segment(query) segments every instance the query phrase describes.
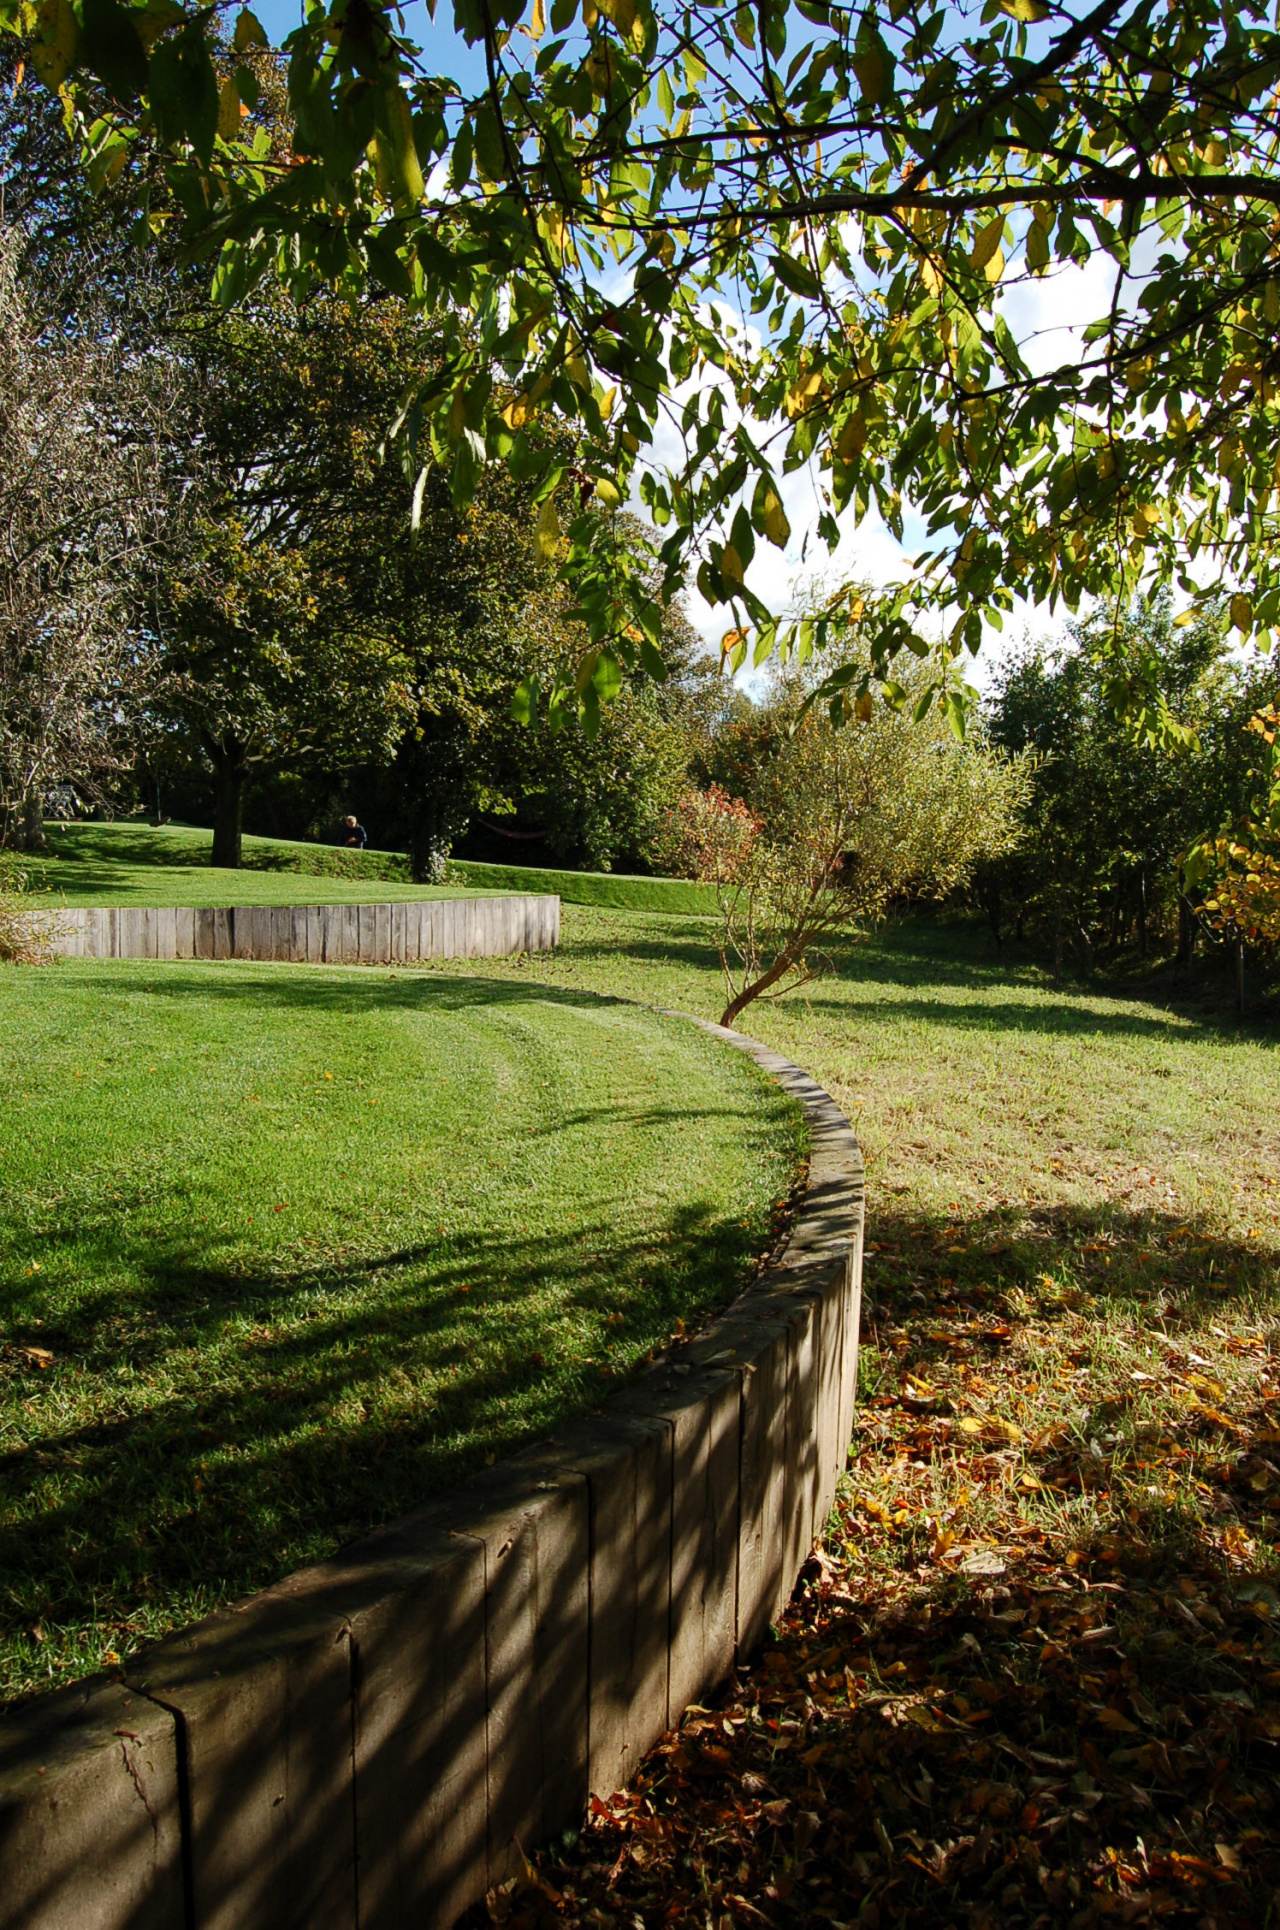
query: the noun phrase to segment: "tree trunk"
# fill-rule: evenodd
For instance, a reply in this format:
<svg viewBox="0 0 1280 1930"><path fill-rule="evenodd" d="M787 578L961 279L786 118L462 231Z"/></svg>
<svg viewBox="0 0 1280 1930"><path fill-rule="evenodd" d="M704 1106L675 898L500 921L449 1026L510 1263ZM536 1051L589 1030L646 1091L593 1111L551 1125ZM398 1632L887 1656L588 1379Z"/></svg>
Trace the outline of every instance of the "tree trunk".
<svg viewBox="0 0 1280 1930"><path fill-rule="evenodd" d="M732 1028L737 1017L746 1006L780 980L791 970L801 952L788 951L781 955L767 971L741 991L726 1007L718 1023L727 1028Z"/></svg>
<svg viewBox="0 0 1280 1930"><path fill-rule="evenodd" d="M1237 1018L1243 1019L1245 1008L1245 940L1237 935L1233 947L1234 955L1235 1003Z"/></svg>
<svg viewBox="0 0 1280 1930"><path fill-rule="evenodd" d="M987 888L987 907L989 923L998 952L1002 947L1001 924L1001 894L998 882L992 881Z"/></svg>
<svg viewBox="0 0 1280 1930"><path fill-rule="evenodd" d="M214 755L215 799L213 848L210 863L215 867L238 869L242 867L242 816L245 767L243 760L222 753Z"/></svg>
<svg viewBox="0 0 1280 1930"><path fill-rule="evenodd" d="M1144 867L1139 873L1139 902L1138 927L1140 952L1143 957L1147 956L1149 943L1148 926L1148 908L1146 875Z"/></svg>
<svg viewBox="0 0 1280 1930"><path fill-rule="evenodd" d="M1185 892L1180 892L1178 902L1178 939L1176 957L1177 964L1183 966L1188 965L1192 958L1194 942L1194 923L1191 904Z"/></svg>
<svg viewBox="0 0 1280 1930"><path fill-rule="evenodd" d="M42 797L39 789L33 789L22 799L18 809L11 815L9 827L11 840L14 848L22 851L40 853L47 850L43 827Z"/></svg>

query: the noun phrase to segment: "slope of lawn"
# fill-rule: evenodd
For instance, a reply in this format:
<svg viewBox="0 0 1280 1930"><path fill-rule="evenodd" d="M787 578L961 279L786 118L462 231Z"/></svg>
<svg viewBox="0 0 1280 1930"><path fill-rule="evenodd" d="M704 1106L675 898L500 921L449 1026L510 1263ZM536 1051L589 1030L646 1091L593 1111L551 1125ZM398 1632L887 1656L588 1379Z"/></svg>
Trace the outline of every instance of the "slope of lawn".
<svg viewBox="0 0 1280 1930"><path fill-rule="evenodd" d="M1224 969L1217 1007L1162 985L1063 982L965 921L916 919L837 957L837 975L776 1006L752 1006L741 1022L821 1078L855 1119L869 1162L862 1399L847 1481L827 1536L761 1665L686 1720L679 1746L658 1752L570 1854L543 1866L562 1927L637 1920L692 1930L714 1923L1086 1926L1154 1921L1242 1930L1275 1922L1280 1839L1280 1027L1262 1017L1237 1027ZM721 1001L710 924L566 911L561 954L498 969L516 978L618 992L714 1014Z"/></svg>
<svg viewBox="0 0 1280 1930"><path fill-rule="evenodd" d="M448 874L470 887L488 891L519 891L557 894L566 903L629 911L703 915L714 914L717 905L714 887L686 880L613 873L595 873L453 860Z"/></svg>
<svg viewBox="0 0 1280 1930"><path fill-rule="evenodd" d="M133 821L118 824L46 824L49 856L33 862L33 890L57 895L67 905L229 905L355 902L518 893L559 895L564 902L638 911L703 914L715 911L714 891L684 880L454 861L445 886L414 885L405 855L245 836L241 871L211 868L211 831L173 824L157 828Z"/></svg>
<svg viewBox="0 0 1280 1930"><path fill-rule="evenodd" d="M325 846L288 845L273 840L244 838L244 869L213 868L209 862L213 836L206 830L168 825L158 828L133 823L45 825L49 855L31 861L29 887L36 903L42 896L71 906L215 906L267 904L376 902L479 895L469 886L429 887L410 882L407 861L392 854L349 852Z"/></svg>
<svg viewBox="0 0 1280 1930"><path fill-rule="evenodd" d="M367 970L69 961L0 973L0 1290L0 1696L73 1676L327 1552L604 1394L654 1348L740 1288L771 1234L804 1148L799 1113L749 1063L680 1021L548 985Z"/></svg>

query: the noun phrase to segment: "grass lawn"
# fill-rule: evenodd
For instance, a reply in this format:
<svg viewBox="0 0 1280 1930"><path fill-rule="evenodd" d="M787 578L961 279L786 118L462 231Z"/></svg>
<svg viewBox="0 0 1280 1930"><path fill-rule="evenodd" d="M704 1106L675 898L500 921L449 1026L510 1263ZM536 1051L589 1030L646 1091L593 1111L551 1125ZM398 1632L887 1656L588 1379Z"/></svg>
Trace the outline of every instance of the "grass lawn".
<svg viewBox="0 0 1280 1930"><path fill-rule="evenodd" d="M869 1162L862 1399L847 1481L826 1539L763 1662L687 1722L571 1853L543 1865L565 1924L750 1922L1000 1926L1159 1920L1242 1930L1273 1922L1280 1883L1280 1264L1280 1030L1234 1024L1228 1008L1212 1012L1137 985L1054 983L1045 971L966 921L918 919L840 956L838 975L777 1006L752 1006L741 1022L822 1079L855 1119ZM714 1015L722 1001L708 925L566 911L561 953L498 968L513 978L619 992Z"/></svg>
<svg viewBox="0 0 1280 1930"><path fill-rule="evenodd" d="M564 902L640 911L693 914L715 911L714 892L705 886L680 880L464 862L451 864L448 885L433 887L413 884L405 855L371 850L360 851L247 836L243 841L244 868L238 871L211 868L212 833L195 827L132 823L45 825L50 854L34 863L34 889L56 895L68 905L234 905L376 901L516 893L559 895Z"/></svg>
<svg viewBox="0 0 1280 1930"><path fill-rule="evenodd" d="M749 1063L679 1021L533 981L332 968L65 961L42 969L7 967L0 978L0 1115L7 1124L0 1194L0 1695L13 1696L77 1674L325 1553L604 1394L653 1348L737 1289L768 1240L803 1147L799 1113Z"/></svg>
<svg viewBox="0 0 1280 1930"><path fill-rule="evenodd" d="M107 824L45 825L50 855L31 861L31 889L35 903L43 896L70 906L206 906L380 902L481 895L470 886L430 887L411 883L406 861L391 854L352 853L321 846L293 846L262 839L244 839L245 869L215 869L208 863L212 833L188 827ZM385 875L376 861L387 859Z"/></svg>

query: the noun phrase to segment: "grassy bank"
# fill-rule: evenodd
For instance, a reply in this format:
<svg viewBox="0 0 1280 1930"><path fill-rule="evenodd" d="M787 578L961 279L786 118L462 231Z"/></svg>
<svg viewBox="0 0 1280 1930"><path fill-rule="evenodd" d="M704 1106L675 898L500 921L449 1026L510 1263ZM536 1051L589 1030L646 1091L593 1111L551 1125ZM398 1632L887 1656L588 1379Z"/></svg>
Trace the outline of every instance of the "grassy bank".
<svg viewBox="0 0 1280 1930"><path fill-rule="evenodd" d="M118 823L45 826L50 854L33 865L36 888L61 897L69 905L226 905L345 902L520 893L559 895L563 902L618 909L695 915L715 912L714 893L707 887L681 880L463 862L451 862L447 884L435 888L413 884L404 854L246 837L243 842L244 868L237 871L211 868L212 833L193 827Z"/></svg>
<svg viewBox="0 0 1280 1930"><path fill-rule="evenodd" d="M66 962L44 969L7 968L0 1003L0 1114L10 1126L0 1189L0 1693L13 1695L84 1671L338 1546L602 1394L675 1329L736 1289L765 1243L800 1150L797 1114L751 1066L681 1023L577 993L508 980L228 964L214 966Z"/></svg>
<svg viewBox="0 0 1280 1930"><path fill-rule="evenodd" d="M470 888L492 891L521 891L559 894L563 903L626 911L705 916L716 913L715 888L685 880L606 873L593 873L457 861L451 861L448 874Z"/></svg>
<svg viewBox="0 0 1280 1930"><path fill-rule="evenodd" d="M125 824L46 825L49 854L31 863L31 887L37 903L42 896L72 906L183 905L208 906L385 901L475 895L469 887L434 888L412 884L406 860L393 854L349 852L321 846L291 845L268 839L245 838L243 870L211 867L212 833L190 827Z"/></svg>

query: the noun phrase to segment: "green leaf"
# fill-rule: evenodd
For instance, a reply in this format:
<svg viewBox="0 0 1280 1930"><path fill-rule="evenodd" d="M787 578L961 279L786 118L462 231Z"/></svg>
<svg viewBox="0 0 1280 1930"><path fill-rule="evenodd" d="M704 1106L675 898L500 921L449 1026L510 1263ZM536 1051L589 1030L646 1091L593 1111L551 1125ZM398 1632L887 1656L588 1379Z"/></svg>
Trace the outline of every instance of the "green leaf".
<svg viewBox="0 0 1280 1930"><path fill-rule="evenodd" d="M819 297L822 292L821 282L809 267L788 254L780 252L770 257L769 265L779 281L794 294L811 299Z"/></svg>
<svg viewBox="0 0 1280 1930"><path fill-rule="evenodd" d="M127 105L148 89L148 63L142 40L130 11L116 0L83 0L79 58L104 84L117 101ZM216 122L216 81L212 119ZM196 32L203 46L203 37L197 25ZM210 132L209 153L212 149L212 136Z"/></svg>
<svg viewBox="0 0 1280 1930"><path fill-rule="evenodd" d="M416 150L410 104L394 77L378 94L375 137L379 160L391 182L393 199L399 205L420 203L425 190L425 184Z"/></svg>
<svg viewBox="0 0 1280 1930"><path fill-rule="evenodd" d="M254 14L247 7L242 9L237 18L232 40L233 47L237 52L249 47L269 48L270 44L268 36Z"/></svg>
<svg viewBox="0 0 1280 1930"><path fill-rule="evenodd" d="M512 699L510 714L514 720L523 726L530 726L537 715L538 683L535 675L525 679L517 686Z"/></svg>
<svg viewBox="0 0 1280 1930"><path fill-rule="evenodd" d="M643 668L656 683L663 684L667 681L668 673L666 665L660 651L646 638L642 638L640 646L640 657Z"/></svg>
<svg viewBox="0 0 1280 1930"><path fill-rule="evenodd" d="M491 105L486 101L475 114L474 133L474 152L482 179L491 183L501 182L507 177L508 165L501 126Z"/></svg>
<svg viewBox="0 0 1280 1930"><path fill-rule="evenodd" d="M1046 4L1046 0L1000 0L1001 10L1014 19L1027 24L1034 24L1048 19L1052 12L1051 6Z"/></svg>
<svg viewBox="0 0 1280 1930"><path fill-rule="evenodd" d="M370 230L365 233L364 244L369 264L378 282L392 294L404 300L412 299L414 282L408 268L386 232Z"/></svg>
<svg viewBox="0 0 1280 1930"><path fill-rule="evenodd" d="M151 57L147 84L154 116L163 139L173 146L186 139L205 165L211 158L218 124L219 88L200 23L194 20L176 34L158 44Z"/></svg>

